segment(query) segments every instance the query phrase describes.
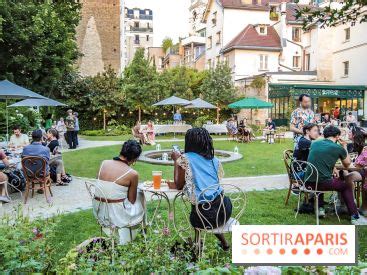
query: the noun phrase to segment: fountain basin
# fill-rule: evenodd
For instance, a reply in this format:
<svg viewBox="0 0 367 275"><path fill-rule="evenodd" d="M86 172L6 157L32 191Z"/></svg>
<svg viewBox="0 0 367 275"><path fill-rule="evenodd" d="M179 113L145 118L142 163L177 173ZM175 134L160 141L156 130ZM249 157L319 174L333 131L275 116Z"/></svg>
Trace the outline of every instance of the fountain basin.
<svg viewBox="0 0 367 275"><path fill-rule="evenodd" d="M173 161L171 157L172 150L152 150L150 151L146 151L142 153L139 159L139 161L148 163L152 164L163 165L173 165ZM226 163L235 161L239 160L243 158L242 154L229 151L221 150L215 150L215 155L221 162L222 163Z"/></svg>

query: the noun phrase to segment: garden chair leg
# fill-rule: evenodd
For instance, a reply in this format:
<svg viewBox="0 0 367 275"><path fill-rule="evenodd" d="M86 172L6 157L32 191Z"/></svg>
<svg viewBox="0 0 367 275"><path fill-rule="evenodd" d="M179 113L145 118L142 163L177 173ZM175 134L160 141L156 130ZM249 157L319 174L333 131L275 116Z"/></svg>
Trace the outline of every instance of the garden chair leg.
<svg viewBox="0 0 367 275"><path fill-rule="evenodd" d="M24 204L28 203L27 202L28 197L29 193L30 186L27 182L26 184L26 187L24 200Z"/></svg>
<svg viewBox="0 0 367 275"><path fill-rule="evenodd" d="M285 205L288 205L288 203L290 196L292 187L292 183L290 183L288 191L285 202Z"/></svg>
<svg viewBox="0 0 367 275"><path fill-rule="evenodd" d="M315 193L315 207L314 205L315 210L317 225L319 225L319 208L318 206L319 202L318 204L319 200L319 194Z"/></svg>

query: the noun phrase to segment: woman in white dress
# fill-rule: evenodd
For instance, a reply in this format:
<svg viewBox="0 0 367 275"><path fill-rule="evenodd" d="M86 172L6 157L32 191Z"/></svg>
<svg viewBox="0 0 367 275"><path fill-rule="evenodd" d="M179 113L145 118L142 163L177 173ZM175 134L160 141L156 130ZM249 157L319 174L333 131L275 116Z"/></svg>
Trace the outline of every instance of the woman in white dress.
<svg viewBox="0 0 367 275"><path fill-rule="evenodd" d="M96 186L95 196L93 202L94 215L100 220L106 221L106 227L111 223L118 231L120 244L124 244L135 239L139 226L145 217L145 202L143 193L138 191L138 173L131 167L139 157L142 151L140 144L136 141L132 140L128 140L123 145L119 156L112 159L103 161L101 165ZM109 232L108 227L103 230L108 234Z"/></svg>
<svg viewBox="0 0 367 275"><path fill-rule="evenodd" d="M57 122L56 127L57 132L58 130L59 136L59 142L62 149L64 143L66 143L65 139L66 127L65 122L64 124L64 119L61 117L59 121Z"/></svg>

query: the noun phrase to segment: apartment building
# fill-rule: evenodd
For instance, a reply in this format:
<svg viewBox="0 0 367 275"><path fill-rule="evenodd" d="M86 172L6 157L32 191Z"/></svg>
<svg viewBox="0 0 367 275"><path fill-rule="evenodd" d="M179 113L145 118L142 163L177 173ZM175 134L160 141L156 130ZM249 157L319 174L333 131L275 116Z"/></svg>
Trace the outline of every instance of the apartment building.
<svg viewBox="0 0 367 275"><path fill-rule="evenodd" d="M127 66L132 60L138 48L143 48L147 50L148 48L153 46L153 40L154 36L153 27L153 11L149 9L131 8L125 7L124 18L124 45L122 54L124 66Z"/></svg>

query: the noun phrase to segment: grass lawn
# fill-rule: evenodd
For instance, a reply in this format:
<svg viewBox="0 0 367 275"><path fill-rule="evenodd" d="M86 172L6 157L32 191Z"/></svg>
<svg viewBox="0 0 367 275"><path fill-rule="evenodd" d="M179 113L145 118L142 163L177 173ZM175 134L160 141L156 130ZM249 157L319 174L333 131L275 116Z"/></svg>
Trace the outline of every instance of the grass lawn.
<svg viewBox="0 0 367 275"><path fill-rule="evenodd" d="M244 214L241 220L241 224L311 224L315 224L315 219L314 215L300 214L295 220L294 213L294 209L296 205L296 197L292 196L289 205L285 208L284 203L285 191L275 191L251 192L248 193L248 203ZM87 210L70 214L62 215L61 220L56 227L56 233L54 238L51 242L56 249L53 258L57 260L64 256L70 249L85 240L95 236L100 236L100 229L96 222L91 210ZM358 226L358 234L359 254L362 259L366 257L367 249L367 226ZM325 219L321 220L321 224L339 224L335 216L327 216ZM152 213L155 202L148 204L148 217ZM163 215L167 212L167 207L163 202L161 208ZM349 224L349 220L343 218L340 224Z"/></svg>
<svg viewBox="0 0 367 275"><path fill-rule="evenodd" d="M284 166L282 159L282 152L286 149L292 148L292 140L286 140L286 142L280 144L278 143L270 145L266 143L261 143L257 141L249 144L242 144L231 141L214 141L215 148L224 150L233 151L235 146L238 146L240 153L244 156L242 160L224 164L225 177L232 177L278 174L285 173ZM114 146L110 146L93 148L64 153L63 156L67 172L75 176L88 177L95 177L101 162L106 159L110 159L118 154L121 148L120 144ZM151 179L151 170L159 170L163 171L163 176L167 178L171 178L173 174L173 166L152 165L147 163L137 162L134 167L139 173L141 180ZM178 144L182 149L184 144L182 141L173 143L169 142L161 142L161 148L172 148L172 144ZM144 146L143 150L153 150L155 146Z"/></svg>

